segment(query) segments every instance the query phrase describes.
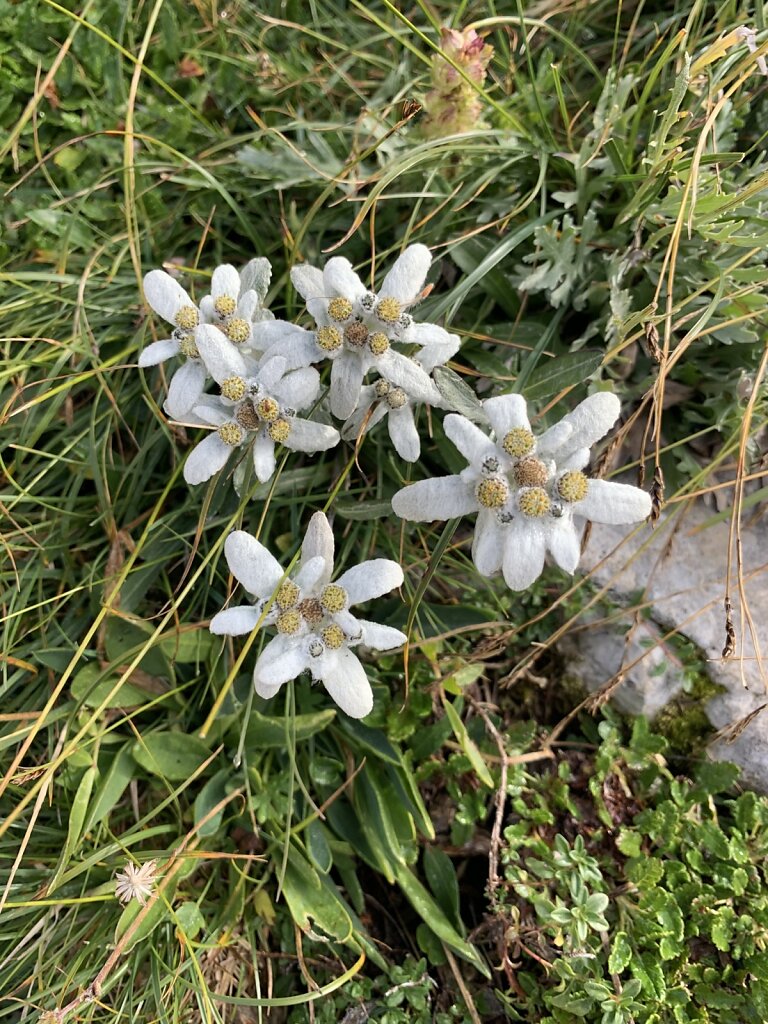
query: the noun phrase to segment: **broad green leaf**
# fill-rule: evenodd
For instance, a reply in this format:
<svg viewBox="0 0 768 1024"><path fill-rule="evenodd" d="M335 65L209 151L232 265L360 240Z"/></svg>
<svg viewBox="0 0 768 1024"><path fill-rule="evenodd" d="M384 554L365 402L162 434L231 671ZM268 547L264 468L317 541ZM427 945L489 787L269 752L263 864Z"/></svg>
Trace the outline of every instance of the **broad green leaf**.
<svg viewBox="0 0 768 1024"><path fill-rule="evenodd" d="M621 974L624 969L628 966L632 958L632 949L626 932L620 931L615 936L608 961L608 966L609 972L616 974Z"/></svg>
<svg viewBox="0 0 768 1024"><path fill-rule="evenodd" d="M148 624L115 616L108 618L105 634L105 654L115 667L129 664L144 646L149 645L136 666L151 676L173 680L174 676L172 667L161 645L153 639L154 631Z"/></svg>
<svg viewBox="0 0 768 1024"><path fill-rule="evenodd" d="M457 928L461 928L460 904L459 887L455 869L451 859L441 848L434 846L427 846L424 851L423 864L427 881L434 896L449 918Z"/></svg>
<svg viewBox="0 0 768 1024"><path fill-rule="evenodd" d="M197 903L190 901L186 901L174 909L174 915L177 927L184 935L188 939L195 940L200 933L205 931L206 923L202 913Z"/></svg>
<svg viewBox="0 0 768 1024"><path fill-rule="evenodd" d="M224 768L207 781L196 797L194 805L194 819L196 826L226 797L226 784L231 775L230 768ZM202 837L215 835L220 828L224 812L223 807L197 829L197 834Z"/></svg>
<svg viewBox="0 0 768 1024"><path fill-rule="evenodd" d="M166 900L172 900L172 892L174 888L171 883L171 891L167 888L162 895L153 902L122 952L127 953L139 943L144 941L159 924L170 915ZM133 898L125 907L118 921L115 932L115 943L119 942L133 924L144 908Z"/></svg>
<svg viewBox="0 0 768 1024"><path fill-rule="evenodd" d="M530 375L523 389L523 394L527 400L542 400L557 394L566 389L584 382L599 368L603 360L603 353L586 349L558 356L536 367Z"/></svg>
<svg viewBox="0 0 768 1024"><path fill-rule="evenodd" d="M158 645L164 655L172 664L186 664L202 662L206 659L215 641L213 636L207 629L196 628L182 630L177 634L164 636Z"/></svg>
<svg viewBox="0 0 768 1024"><path fill-rule="evenodd" d="M311 861L321 874L327 874L333 865L333 857L326 836L324 827L320 821L313 819L306 828L306 848Z"/></svg>
<svg viewBox="0 0 768 1024"><path fill-rule="evenodd" d="M204 742L197 737L178 732L160 731L148 734L134 743L131 752L136 761L149 772L173 781L188 779L210 755L210 751Z"/></svg>
<svg viewBox="0 0 768 1024"><path fill-rule="evenodd" d="M283 884L283 891L294 921L305 932L319 930L342 942L350 942L353 935L352 921L333 883L324 884L317 872L305 859L295 846L291 844Z"/></svg>
<svg viewBox="0 0 768 1024"><path fill-rule="evenodd" d="M341 731L354 741L355 745L366 754L370 754L398 767L401 765L401 758L398 752L389 741L381 730L374 729L346 716L343 716L336 721Z"/></svg>
<svg viewBox="0 0 768 1024"><path fill-rule="evenodd" d="M98 664L92 663L82 667L73 678L70 689L74 699L83 703L85 707L95 708L100 706L116 686L119 676L112 671L105 672ZM121 684L105 704L105 708L128 708L139 707L154 700L156 695L127 680Z"/></svg>
<svg viewBox="0 0 768 1024"><path fill-rule="evenodd" d="M454 734L462 749L469 759L479 779L491 789L494 785L494 780L478 748L469 735L463 722L450 701L444 697L443 704L446 714L451 724Z"/></svg>
<svg viewBox="0 0 768 1024"><path fill-rule="evenodd" d="M263 715L252 709L246 729L246 746L252 750L272 748L286 748L286 728L285 719ZM292 725L297 743L302 741L323 730L337 717L334 708L325 710L296 716Z"/></svg>

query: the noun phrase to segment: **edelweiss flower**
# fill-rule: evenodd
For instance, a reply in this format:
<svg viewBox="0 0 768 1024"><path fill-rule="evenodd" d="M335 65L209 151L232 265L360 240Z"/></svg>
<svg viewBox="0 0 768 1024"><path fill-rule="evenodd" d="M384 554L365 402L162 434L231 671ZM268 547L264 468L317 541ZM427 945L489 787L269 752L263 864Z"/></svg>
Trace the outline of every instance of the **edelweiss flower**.
<svg viewBox="0 0 768 1024"><path fill-rule="evenodd" d="M342 427L342 437L349 440L357 437L361 431L366 432L386 417L390 439L400 457L409 462L414 462L420 457L420 439L415 423L413 408L423 400L411 394L409 386L397 387L382 376L372 384L362 386L357 408ZM453 356L458 349L460 341L457 335L448 335L449 343L438 342L425 346L413 359L429 374L437 365L441 365ZM433 394L427 403L433 407L446 408L446 404L437 388L433 385Z"/></svg>
<svg viewBox="0 0 768 1024"><path fill-rule="evenodd" d="M536 438L531 430L522 396L505 395L482 402L495 434L495 442L464 416L448 415L444 421L445 433L470 464L461 474L419 482L398 491L391 502L396 515L412 521L442 520L479 512L471 555L480 574L490 577L501 570L509 588L520 591L531 585L541 573L547 552L564 571L573 574L580 558L579 528L582 520L611 524L631 524L646 518L651 510L649 494L634 486L587 478L582 471L589 461L589 448L610 429L621 411L617 397L604 391L590 396L560 421Z"/></svg>
<svg viewBox="0 0 768 1024"><path fill-rule="evenodd" d="M233 265L223 265L216 268L212 274L210 295L201 300L200 307L203 322L215 324L230 341L246 353L254 351L254 324L273 321L274 317L263 305L271 276L271 266L268 260L261 258L250 261L240 274Z"/></svg>
<svg viewBox="0 0 768 1024"><path fill-rule="evenodd" d="M230 608L216 614L209 627L214 634L240 635L252 631L271 599L273 603L263 622L277 628L277 634L264 648L254 668L255 691L265 699L274 696L283 684L309 669L314 679L322 682L334 701L351 717L363 718L373 707L372 691L364 669L352 648L359 644L381 651L396 649L407 640L398 629L356 618L348 608L380 596L403 584L403 572L396 562L376 558L349 569L333 582L334 539L326 516L319 512L313 515L303 542L298 570L292 578L285 576L283 569L263 545L245 531L231 532L225 543L225 555L231 572L256 599L255 605Z"/></svg>
<svg viewBox="0 0 768 1024"><path fill-rule="evenodd" d="M192 485L206 481L223 467L234 449L252 443L254 468L260 482L268 482L275 470L275 444L280 443L295 451L316 452L333 447L341 439L338 431L331 426L296 417L296 412L306 408L314 402L319 392L319 374L312 368L297 369L286 374L286 360L279 356L267 356L258 364L246 358L215 326L202 324L197 330L195 338L201 357L220 389L220 396L204 396L195 407L191 420L218 428L197 445L189 455L184 467L184 479Z"/></svg>
<svg viewBox="0 0 768 1024"><path fill-rule="evenodd" d="M115 894L120 902L126 903L135 898L141 906L145 906L147 898L153 894L157 877L157 866L155 860L149 860L137 868L132 862L127 863L123 872L116 873L116 883Z"/></svg>
<svg viewBox="0 0 768 1024"><path fill-rule="evenodd" d="M332 359L330 396L331 410L337 418L346 419L355 410L366 373L373 368L395 387L409 387L409 393L422 401L429 401L433 389L423 368L391 346L397 343L419 344L444 343L450 338L444 329L432 324L416 324L406 309L417 301L431 262L431 254L424 245L411 245L398 258L376 294L366 288L346 258L334 257L320 270L310 266L294 267L291 277L295 287L304 298L317 326L313 333L278 321L259 331L262 346L279 340L282 347L269 350L279 352L291 361L317 362L324 359Z"/></svg>
<svg viewBox="0 0 768 1024"><path fill-rule="evenodd" d="M179 354L186 356L186 362L177 369L170 382L164 409L174 418L180 418L190 411L203 392L206 379L206 370L199 357L194 338L195 329L201 321L200 311L188 294L175 279L162 270L152 270L145 276L143 284L145 296L152 309L173 326L171 337L151 343L142 352L139 358L139 367L155 365Z"/></svg>

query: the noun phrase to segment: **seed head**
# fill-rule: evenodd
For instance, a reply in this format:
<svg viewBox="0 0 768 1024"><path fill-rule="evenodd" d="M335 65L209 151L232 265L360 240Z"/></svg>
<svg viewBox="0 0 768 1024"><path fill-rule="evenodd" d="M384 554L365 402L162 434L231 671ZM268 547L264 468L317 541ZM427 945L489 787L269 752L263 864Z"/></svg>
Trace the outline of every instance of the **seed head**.
<svg viewBox="0 0 768 1024"><path fill-rule="evenodd" d="M368 340L369 335L369 331L365 324L358 320L354 320L344 328L344 339L350 347L358 349L363 347Z"/></svg>
<svg viewBox="0 0 768 1024"><path fill-rule="evenodd" d="M153 894L158 875L156 862L151 860L138 867L129 861L123 871L116 874L116 883L115 894L120 902L126 904L135 898L141 906L145 906L147 898Z"/></svg>
<svg viewBox="0 0 768 1024"><path fill-rule="evenodd" d="M240 445L244 439L244 433L241 427L236 422L228 422L223 424L219 427L217 432L222 441L231 446L236 447Z"/></svg>
<svg viewBox="0 0 768 1024"><path fill-rule="evenodd" d="M176 325L185 330L192 330L199 324L199 312L197 308L191 305L187 305L181 307L177 312L175 318Z"/></svg>
<svg viewBox="0 0 768 1024"><path fill-rule="evenodd" d="M249 322L242 318L233 318L224 324L222 329L229 340L236 344L240 344L245 342L250 338L251 328Z"/></svg>
<svg viewBox="0 0 768 1024"><path fill-rule="evenodd" d="M320 598L320 602L323 609L330 614L334 614L340 612L346 607L348 598L345 590L337 584L330 584L323 588Z"/></svg>
<svg viewBox="0 0 768 1024"><path fill-rule="evenodd" d="M235 417L238 423L247 430L255 430L260 427L261 422L251 399L247 399L239 405L236 411Z"/></svg>
<svg viewBox="0 0 768 1024"><path fill-rule="evenodd" d="M390 389L386 397L386 401L391 409L397 409L401 408L407 404L408 397L405 391L399 387L395 387Z"/></svg>
<svg viewBox="0 0 768 1024"><path fill-rule="evenodd" d="M532 487L520 493L519 502L519 506L522 513L529 518L539 518L545 515L550 511L551 503L548 493L541 487Z"/></svg>
<svg viewBox="0 0 768 1024"><path fill-rule="evenodd" d="M298 602L300 595L300 588L291 580L285 580L280 586L275 597L275 603L281 611L285 611L294 607Z"/></svg>
<svg viewBox="0 0 768 1024"><path fill-rule="evenodd" d="M281 613L277 619L276 626L279 633L286 635L294 635L299 632L302 624L302 617L297 609L290 609Z"/></svg>
<svg viewBox="0 0 768 1024"><path fill-rule="evenodd" d="M260 418L266 422L270 423L277 420L279 415L279 406L276 400L269 397L265 397L258 402L256 409Z"/></svg>
<svg viewBox="0 0 768 1024"><path fill-rule="evenodd" d="M233 297L226 295L219 295L214 302L214 311L223 319L233 314L236 308L236 301Z"/></svg>
<svg viewBox="0 0 768 1024"><path fill-rule="evenodd" d="M386 397L390 390L391 386L387 380L380 378L374 382L374 392L377 398L382 398Z"/></svg>
<svg viewBox="0 0 768 1024"><path fill-rule="evenodd" d="M375 314L378 319L387 324L392 325L397 324L402 313L402 309L398 300L392 297L385 297L378 302L375 309Z"/></svg>
<svg viewBox="0 0 768 1024"><path fill-rule="evenodd" d="M291 432L291 423L286 419L281 417L270 423L268 427L268 433L271 439L277 443L284 444L287 440Z"/></svg>
<svg viewBox="0 0 768 1024"><path fill-rule="evenodd" d="M576 470L570 470L563 474L558 483L558 493L564 501L571 503L581 501L586 497L588 490L588 479L583 472Z"/></svg>
<svg viewBox="0 0 768 1024"><path fill-rule="evenodd" d="M513 475L516 482L520 487L542 486L547 483L548 473L546 465L540 460L535 458L530 457L522 460L516 464L513 470Z"/></svg>
<svg viewBox="0 0 768 1024"><path fill-rule="evenodd" d="M190 333L185 333L181 338L179 342L179 348L180 352L189 358L199 358L199 351L195 343L194 336Z"/></svg>
<svg viewBox="0 0 768 1024"><path fill-rule="evenodd" d="M246 384L244 379L238 376L234 376L223 380L220 386L221 394L226 398L236 402L241 400L245 396Z"/></svg>
<svg viewBox="0 0 768 1024"><path fill-rule="evenodd" d="M368 340L369 348L373 355L377 356L381 356L388 350L390 343L386 335L382 332L377 332L370 336Z"/></svg>
<svg viewBox="0 0 768 1024"><path fill-rule="evenodd" d="M315 627L322 621L324 614L322 606L318 598L307 598L298 605L298 609L303 618L310 626Z"/></svg>
<svg viewBox="0 0 768 1024"><path fill-rule="evenodd" d="M480 504L484 507L490 509L501 508L507 500L509 495L509 489L507 483L502 479L498 477L492 477L481 480L476 489L476 496Z"/></svg>
<svg viewBox="0 0 768 1024"><path fill-rule="evenodd" d="M535 439L531 431L521 427L515 427L508 432L503 439L502 444L503 449L511 456L517 458L522 458L528 455L533 451L535 444Z"/></svg>
<svg viewBox="0 0 768 1024"><path fill-rule="evenodd" d="M316 333L316 341L319 347L324 351L329 352L333 352L339 349L342 344L342 335L336 327L330 326L321 326Z"/></svg>
<svg viewBox="0 0 768 1024"><path fill-rule="evenodd" d="M335 650L341 648L345 639L345 635L339 624L333 623L324 628L321 635L323 642L328 649Z"/></svg>
<svg viewBox="0 0 768 1024"><path fill-rule="evenodd" d="M331 319L337 322L343 322L351 316L353 310L352 303L347 299L343 297L335 297L328 303L328 313Z"/></svg>

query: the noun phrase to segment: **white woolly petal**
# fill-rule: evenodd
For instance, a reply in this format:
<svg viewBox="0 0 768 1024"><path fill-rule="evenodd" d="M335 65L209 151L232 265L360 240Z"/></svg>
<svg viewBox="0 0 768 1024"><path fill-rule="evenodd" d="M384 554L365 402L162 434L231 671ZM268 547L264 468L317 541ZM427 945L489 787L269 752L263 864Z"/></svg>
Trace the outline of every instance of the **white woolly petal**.
<svg viewBox="0 0 768 1024"><path fill-rule="evenodd" d="M170 381L168 393L164 405L165 412L173 419L182 419L192 411L202 396L207 376L206 369L200 361L189 359L176 370Z"/></svg>
<svg viewBox="0 0 768 1024"><path fill-rule="evenodd" d="M318 328L325 326L331 326L333 323L328 312L328 299L325 297L312 298L307 300L307 310L313 318Z"/></svg>
<svg viewBox="0 0 768 1024"><path fill-rule="evenodd" d="M499 572L502 564L504 548L504 529L498 521L496 514L488 509L482 509L478 515L473 539L472 552L472 559L478 571L482 576L491 577Z"/></svg>
<svg viewBox="0 0 768 1024"><path fill-rule="evenodd" d="M291 450L311 453L328 450L338 444L340 440L340 433L333 426L299 418L295 418L290 421L291 427L285 446Z"/></svg>
<svg viewBox="0 0 768 1024"><path fill-rule="evenodd" d="M179 310L185 306L195 306L188 294L174 278L164 271L160 270L152 270L144 277L143 286L146 299L153 310L170 323L175 323L175 318Z"/></svg>
<svg viewBox="0 0 768 1024"><path fill-rule="evenodd" d="M255 291L249 290L240 296L237 306L237 315L248 321L252 321L254 314L259 307L259 298ZM253 339L253 332L252 330L251 343Z"/></svg>
<svg viewBox="0 0 768 1024"><path fill-rule="evenodd" d="M225 542L225 555L230 571L248 592L259 597L266 598L270 596L283 576L283 568L265 547L246 531L238 530L230 533Z"/></svg>
<svg viewBox="0 0 768 1024"><path fill-rule="evenodd" d="M253 325L254 338L253 345L266 353L264 359L280 354L286 361L286 370L308 366L312 363L320 361L326 357L317 346L314 333L297 326L290 331L283 330L270 332L266 329L280 322L272 321Z"/></svg>
<svg viewBox="0 0 768 1024"><path fill-rule="evenodd" d="M324 289L323 274L321 270L307 264L303 264L291 268L291 281L297 292L306 300L323 295Z"/></svg>
<svg viewBox="0 0 768 1024"><path fill-rule="evenodd" d="M347 592L349 606L368 601L388 593L402 585L404 577L402 569L398 563L388 559L375 559L365 561L347 570L335 582Z"/></svg>
<svg viewBox="0 0 768 1024"><path fill-rule="evenodd" d="M264 360L259 367L258 376L259 383L269 392L273 390L281 379L286 371L287 363L285 359L282 355L270 355L270 357Z"/></svg>
<svg viewBox="0 0 768 1024"><path fill-rule="evenodd" d="M401 303L410 303L416 298L422 289L427 274L432 261L431 253L425 245L415 244L407 247L403 253L399 256L386 276L379 292L379 297L393 296Z"/></svg>
<svg viewBox="0 0 768 1024"><path fill-rule="evenodd" d="M232 420L232 408L223 404L220 396L203 394L195 405L192 411L184 416L185 423L219 426Z"/></svg>
<svg viewBox="0 0 768 1024"><path fill-rule="evenodd" d="M226 264L217 267L213 273L211 283L211 296L215 299L221 296L227 296L232 298L237 301L240 291L240 275L233 265Z"/></svg>
<svg viewBox="0 0 768 1024"><path fill-rule="evenodd" d="M621 405L617 396L609 392L599 392L589 396L572 411L565 416L561 422L568 424L571 428L571 434L561 450L555 453L558 460L577 449L591 447L610 430L620 415Z"/></svg>
<svg viewBox="0 0 768 1024"><path fill-rule="evenodd" d="M536 453L540 458L552 457L564 447L573 434L573 426L564 419L547 429L537 437L536 446ZM560 461L558 457L558 466Z"/></svg>
<svg viewBox="0 0 768 1024"><path fill-rule="evenodd" d="M247 375L246 363L237 348L216 326L205 324L197 327L195 333L195 343L202 359L208 371L215 381L220 384L225 380L232 377L243 377Z"/></svg>
<svg viewBox="0 0 768 1024"><path fill-rule="evenodd" d="M575 449L574 451L564 457L558 457L557 462L557 467L559 471L572 470L582 470L589 464L590 458L590 451L588 448Z"/></svg>
<svg viewBox="0 0 768 1024"><path fill-rule="evenodd" d="M245 605L228 608L216 614L211 621L210 628L211 633L219 635L228 635L235 636L249 633L255 628L260 616L259 610L252 605Z"/></svg>
<svg viewBox="0 0 768 1024"><path fill-rule="evenodd" d="M355 409L360 397L360 393L366 371L366 367L360 355L356 353L345 350L332 362L330 390L330 405L332 414L339 419L347 419Z"/></svg>
<svg viewBox="0 0 768 1024"><path fill-rule="evenodd" d="M329 299L335 296L341 296L353 301L365 294L367 290L349 261L343 257L333 257L326 264L323 271L324 296Z"/></svg>
<svg viewBox="0 0 768 1024"><path fill-rule="evenodd" d="M359 402L355 410L342 426L340 435L346 440L353 440L357 438L365 421L365 429L368 430L385 415L388 408L384 402L379 403L373 413L368 415L376 399L375 391L373 385L366 385L361 388Z"/></svg>
<svg viewBox="0 0 768 1024"><path fill-rule="evenodd" d="M324 557L329 579L334 560L334 537L328 519L324 513L319 511L314 513L309 522L301 548L301 564L305 563L317 556Z"/></svg>
<svg viewBox="0 0 768 1024"><path fill-rule="evenodd" d="M318 371L311 367L304 367L290 372L273 388L272 393L281 405L290 407L296 410L302 410L312 405L318 397L320 390L320 377Z"/></svg>
<svg viewBox="0 0 768 1024"><path fill-rule="evenodd" d="M326 650L321 657L316 660L320 663L314 669L315 674L321 679L330 696L345 713L354 718L363 718L373 709L373 694L363 666L353 652L345 648L337 650Z"/></svg>
<svg viewBox="0 0 768 1024"><path fill-rule="evenodd" d="M444 328L436 324L425 322L414 322L407 332L407 343L429 347L436 345L454 348L454 353L460 346L460 340L458 335L450 333Z"/></svg>
<svg viewBox="0 0 768 1024"><path fill-rule="evenodd" d="M506 529L502 567L504 579L509 588L516 591L524 590L531 586L543 571L546 547L546 542L544 530L525 522L518 525L513 524Z"/></svg>
<svg viewBox="0 0 768 1024"><path fill-rule="evenodd" d="M257 675L254 668L253 680L254 688L257 695L264 699L272 699L280 690L283 684L270 685L262 681Z"/></svg>
<svg viewBox="0 0 768 1024"><path fill-rule="evenodd" d="M203 439L189 454L184 465L183 473L185 481L191 485L199 484L208 480L224 466L233 450L232 446L227 444L214 432Z"/></svg>
<svg viewBox="0 0 768 1024"><path fill-rule="evenodd" d="M254 439L252 455L255 473L260 483L265 483L269 481L274 473L276 467L275 444L265 431L260 430Z"/></svg>
<svg viewBox="0 0 768 1024"><path fill-rule="evenodd" d="M396 515L404 519L423 522L452 519L477 511L479 507L473 486L457 475L419 481L401 489L392 497L392 506Z"/></svg>
<svg viewBox="0 0 768 1024"><path fill-rule="evenodd" d="M388 429L391 440L399 456L404 460L412 463L418 460L420 453L420 438L416 428L412 409L409 404L397 409L391 410L388 419Z"/></svg>
<svg viewBox="0 0 768 1024"><path fill-rule="evenodd" d="M317 555L302 562L294 580L304 596L314 593L320 584L324 583L328 574L328 567L325 557Z"/></svg>
<svg viewBox="0 0 768 1024"><path fill-rule="evenodd" d="M373 363L382 375L388 379L391 383L404 389L408 395L418 401L434 404L441 396L434 383L421 366L412 359L390 348L381 356L374 359Z"/></svg>
<svg viewBox="0 0 768 1024"><path fill-rule="evenodd" d="M588 483L588 491L585 498L573 506L574 513L597 523L620 525L625 525L639 522L647 518L651 511L651 500L649 494L637 487L630 485L595 479L590 479Z"/></svg>
<svg viewBox="0 0 768 1024"><path fill-rule="evenodd" d="M347 638L353 641L359 641L362 637L362 628L361 621L356 618L351 612L345 609L340 612L334 613L332 617L335 622L341 627Z"/></svg>
<svg viewBox="0 0 768 1024"><path fill-rule="evenodd" d="M460 346L460 338L456 335L448 335L449 343L440 343L428 344L417 352L415 358L428 374L438 366L441 366L448 362L456 353Z"/></svg>
<svg viewBox="0 0 768 1024"><path fill-rule="evenodd" d="M525 399L519 394L508 394L485 400L482 404L483 409L488 416L497 438L501 440L512 428L521 427L530 431L530 423L527 415Z"/></svg>
<svg viewBox="0 0 768 1024"><path fill-rule="evenodd" d="M301 674L308 666L309 659L303 638L278 635L266 645L257 661L254 671L254 681L257 685L257 690L259 684L271 687L279 686Z"/></svg>
<svg viewBox="0 0 768 1024"><path fill-rule="evenodd" d="M362 630L362 641L364 645L378 651L388 651L399 647L406 643L408 637L403 632L392 627L364 620L358 620Z"/></svg>
<svg viewBox="0 0 768 1024"><path fill-rule="evenodd" d="M139 367L147 367L161 363L174 356L179 352L179 342L170 338L156 341L146 346L142 351L139 357L138 363Z"/></svg>
<svg viewBox="0 0 768 1024"><path fill-rule="evenodd" d="M554 522L549 530L547 538L547 548L556 564L564 571L571 575L576 571L580 558L580 539L579 534L570 516L563 516L563 518Z"/></svg>
<svg viewBox="0 0 768 1024"><path fill-rule="evenodd" d="M495 454L496 450L495 445L481 429L464 416L457 414L450 414L443 419L443 427L446 435L449 439L469 463L480 462L484 457Z"/></svg>

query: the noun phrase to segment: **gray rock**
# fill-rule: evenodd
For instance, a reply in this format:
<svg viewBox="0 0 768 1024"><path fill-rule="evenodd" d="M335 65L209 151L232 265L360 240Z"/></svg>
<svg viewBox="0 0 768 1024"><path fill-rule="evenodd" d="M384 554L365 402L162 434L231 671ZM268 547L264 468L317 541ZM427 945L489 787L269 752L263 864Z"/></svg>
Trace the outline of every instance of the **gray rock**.
<svg viewBox="0 0 768 1024"><path fill-rule="evenodd" d="M710 678L726 690L707 702L706 713L718 733L710 747L711 756L741 765L743 783L768 793L768 706L768 673L768 523L752 512L743 517L741 536L743 588L739 588L735 552L731 567L732 618L736 630L734 655L726 659L721 655L726 642L725 585L728 568L729 524L699 502L672 505L654 529L645 523L636 528L594 525L580 567L619 604L628 608L646 606L649 619L634 628L625 626L624 634L611 630L588 630L576 635L575 671L591 690L606 684L624 666L625 678L614 697L625 710L652 716L681 690L684 680L663 638L672 632L689 639L701 650Z"/></svg>

